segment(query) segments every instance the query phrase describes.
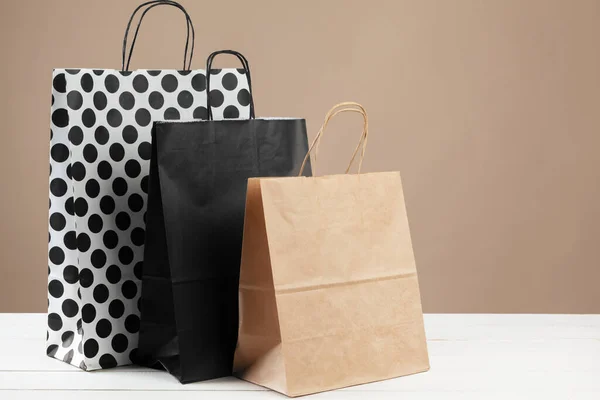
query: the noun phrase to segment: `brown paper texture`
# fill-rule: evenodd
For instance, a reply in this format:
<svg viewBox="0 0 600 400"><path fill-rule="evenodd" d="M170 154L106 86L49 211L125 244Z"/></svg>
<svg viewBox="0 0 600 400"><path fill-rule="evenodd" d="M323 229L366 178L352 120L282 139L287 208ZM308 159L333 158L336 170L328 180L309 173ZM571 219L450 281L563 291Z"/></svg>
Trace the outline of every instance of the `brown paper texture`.
<svg viewBox="0 0 600 400"><path fill-rule="evenodd" d="M292 397L426 371L429 366L417 275L400 175L397 171L366 174L287 178L254 178L249 180L248 187L240 284L240 333L234 368L237 376Z"/></svg>

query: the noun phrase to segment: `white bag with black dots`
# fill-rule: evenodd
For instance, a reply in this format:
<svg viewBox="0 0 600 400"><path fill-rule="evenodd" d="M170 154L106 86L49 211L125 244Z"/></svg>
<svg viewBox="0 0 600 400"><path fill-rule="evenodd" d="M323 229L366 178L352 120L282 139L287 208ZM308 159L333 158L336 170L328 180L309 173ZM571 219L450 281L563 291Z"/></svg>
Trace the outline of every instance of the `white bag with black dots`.
<svg viewBox="0 0 600 400"><path fill-rule="evenodd" d="M125 34L126 39L133 19L138 11L142 11L128 57L125 57L127 42L123 42L122 70L92 69L55 69L53 75L52 106L51 110L48 299L48 313L47 354L84 370L92 370L130 364L135 355L138 340L140 279L142 266L151 133L152 120L207 119L207 100L205 70L190 70L194 41L194 31L188 13L177 2L160 0L141 4L132 15ZM185 14L188 30L183 70L129 70L129 63L141 21L147 11L159 5L175 6ZM212 70L210 95L214 118L249 118L250 98L245 70L241 69Z"/></svg>

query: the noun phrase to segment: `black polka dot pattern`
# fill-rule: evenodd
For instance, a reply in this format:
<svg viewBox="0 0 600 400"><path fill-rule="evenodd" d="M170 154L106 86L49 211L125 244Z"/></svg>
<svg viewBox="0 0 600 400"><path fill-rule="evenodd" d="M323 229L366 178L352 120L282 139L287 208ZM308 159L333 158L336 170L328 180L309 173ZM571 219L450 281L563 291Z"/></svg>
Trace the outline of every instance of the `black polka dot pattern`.
<svg viewBox="0 0 600 400"><path fill-rule="evenodd" d="M228 119L233 118L238 118L239 116L239 110L234 106L227 106L224 111L224 115L223 113L224 118Z"/></svg>
<svg viewBox="0 0 600 400"><path fill-rule="evenodd" d="M179 85L176 76L172 74L168 74L164 75L161 81L161 85L164 91L171 93L175 91Z"/></svg>
<svg viewBox="0 0 600 400"><path fill-rule="evenodd" d="M114 284L118 283L121 279L121 271L119 267L115 265L111 265L106 271L106 278L110 283Z"/></svg>
<svg viewBox="0 0 600 400"><path fill-rule="evenodd" d="M119 99L119 103L121 107L125 110L130 110L134 107L135 103L135 99L132 93L127 91L120 94Z"/></svg>
<svg viewBox="0 0 600 400"><path fill-rule="evenodd" d="M80 253L83 253L88 251L91 245L91 241L90 236L85 233L81 233L77 235L77 248Z"/></svg>
<svg viewBox="0 0 600 400"><path fill-rule="evenodd" d="M63 214L57 212L50 215L50 228L56 231L60 231L65 228L66 224L66 220Z"/></svg>
<svg viewBox="0 0 600 400"><path fill-rule="evenodd" d="M57 143L52 146L50 150L51 159L58 163L61 163L67 160L69 156L69 150L67 146L61 143Z"/></svg>
<svg viewBox="0 0 600 400"><path fill-rule="evenodd" d="M107 301L109 295L109 291L106 285L103 284L99 284L94 288L93 293L93 299L98 303L103 303Z"/></svg>
<svg viewBox="0 0 600 400"><path fill-rule="evenodd" d="M102 92L96 92L94 95L93 99L93 103L97 110L101 111L105 109L107 105L107 96Z"/></svg>
<svg viewBox="0 0 600 400"><path fill-rule="evenodd" d="M223 92L215 89L210 91L209 95L212 108L213 107L218 107L222 106L225 100Z"/></svg>
<svg viewBox="0 0 600 400"><path fill-rule="evenodd" d="M79 274L80 284L83 288L90 288L94 281L94 275L90 269L86 268L85 268L81 270Z"/></svg>
<svg viewBox="0 0 600 400"><path fill-rule="evenodd" d="M128 341L127 337L123 334L118 334L113 337L112 342L112 347L114 351L118 353L122 353L127 350L128 346Z"/></svg>
<svg viewBox="0 0 600 400"><path fill-rule="evenodd" d="M88 73L84 73L81 78L81 87L84 91L88 93L92 91L94 85L92 76Z"/></svg>
<svg viewBox="0 0 600 400"><path fill-rule="evenodd" d="M111 159L116 162L121 161L124 157L125 151L123 146L119 143L115 143L110 146L109 150L109 154Z"/></svg>
<svg viewBox="0 0 600 400"><path fill-rule="evenodd" d="M67 96L67 103L70 109L76 110L80 109L83 103L83 98L80 92L76 91L71 91Z"/></svg>
<svg viewBox="0 0 600 400"><path fill-rule="evenodd" d="M79 271L76 267L72 265L67 265L63 270L63 278L66 283L70 284L74 284L78 282L79 278Z"/></svg>
<svg viewBox="0 0 600 400"><path fill-rule="evenodd" d="M79 307L77 302L76 302L72 299L67 299L63 301L62 308L63 315L64 315L71 318L76 316L79 310Z"/></svg>
<svg viewBox="0 0 600 400"><path fill-rule="evenodd" d="M147 161L149 161L151 156L151 143L149 142L143 142L139 144L138 149L138 154L141 159Z"/></svg>
<svg viewBox="0 0 600 400"><path fill-rule="evenodd" d="M100 190L100 186L97 180L93 179L88 180L85 186L85 192L91 199L96 198L99 194Z"/></svg>
<svg viewBox="0 0 600 400"><path fill-rule="evenodd" d="M180 92L177 98L178 103L182 108L186 108L186 109L192 106L194 99L192 93L186 90L185 89L184 91Z"/></svg>
<svg viewBox="0 0 600 400"><path fill-rule="evenodd" d="M96 316L96 309L94 305L89 303L83 306L82 311L82 321L88 324L92 323L95 320Z"/></svg>
<svg viewBox="0 0 600 400"><path fill-rule="evenodd" d="M134 212L138 212L142 210L144 206L144 200L140 194L134 193L129 197L128 202L129 209Z"/></svg>
<svg viewBox="0 0 600 400"><path fill-rule="evenodd" d="M70 331L65 331L61 336L62 346L67 348L70 347L73 342L73 340L75 336L74 332Z"/></svg>
<svg viewBox="0 0 600 400"><path fill-rule="evenodd" d="M112 168L111 164L107 161L103 160L98 164L97 169L97 176L103 180L108 180L112 175Z"/></svg>
<svg viewBox="0 0 600 400"><path fill-rule="evenodd" d="M109 315L115 319L119 319L124 313L125 307L122 301L118 299L112 300L109 306Z"/></svg>
<svg viewBox="0 0 600 400"><path fill-rule="evenodd" d="M167 120L178 120L180 119L180 115L179 111L175 108L174 107L170 107L164 111L164 119Z"/></svg>
<svg viewBox="0 0 600 400"><path fill-rule="evenodd" d="M193 113L193 118L196 119L201 119L205 120L208 119L208 110L207 108L203 106L200 106L196 108Z"/></svg>
<svg viewBox="0 0 600 400"><path fill-rule="evenodd" d="M87 358L93 358L98 352L99 347L98 342L94 339L89 339L84 342L84 348L83 346L84 353Z"/></svg>
<svg viewBox="0 0 600 400"><path fill-rule="evenodd" d="M60 128L68 126L69 122L69 115L67 109L63 108L60 108L53 111L51 116L52 122L55 126Z"/></svg>
<svg viewBox="0 0 600 400"><path fill-rule="evenodd" d="M138 110L137 110L135 114L135 119L136 123L142 127L145 127L149 125L151 121L151 115L148 109L143 108Z"/></svg>
<svg viewBox="0 0 600 400"><path fill-rule="evenodd" d="M113 368L117 366L118 365L116 360L114 356L110 354L104 354L100 357L99 361L100 367L103 369Z"/></svg>
<svg viewBox="0 0 600 400"><path fill-rule="evenodd" d="M205 71L178 72L141 70L125 73L113 70L58 69L53 72L52 89L49 193L48 304L47 354L82 369L91 370L129 364L137 346L137 336L140 328L139 305L145 236L145 210L147 202L149 161L151 157L151 131L153 120L206 119L208 114ZM236 69L211 70L211 96L214 118L247 118L249 114L249 96L246 76Z"/></svg>
<svg viewBox="0 0 600 400"><path fill-rule="evenodd" d="M112 330L112 323L107 319L102 319L97 322L96 327L96 332L99 338L106 338L111 334Z"/></svg>
<svg viewBox="0 0 600 400"><path fill-rule="evenodd" d="M164 96L159 92L156 91L151 93L148 99L149 104L153 109L157 110L162 108L164 104Z"/></svg>
<svg viewBox="0 0 600 400"><path fill-rule="evenodd" d="M118 242L118 236L116 232L111 230L109 230L104 233L103 238L103 244L109 249L113 249L117 246Z"/></svg>
<svg viewBox="0 0 600 400"><path fill-rule="evenodd" d="M107 121L110 126L115 128L120 126L122 122L122 115L120 111L116 109L112 109L108 111L107 116Z"/></svg>
<svg viewBox="0 0 600 400"><path fill-rule="evenodd" d="M238 82L238 80L236 74L232 73L227 73L223 76L222 83L224 88L229 91L236 89Z"/></svg>

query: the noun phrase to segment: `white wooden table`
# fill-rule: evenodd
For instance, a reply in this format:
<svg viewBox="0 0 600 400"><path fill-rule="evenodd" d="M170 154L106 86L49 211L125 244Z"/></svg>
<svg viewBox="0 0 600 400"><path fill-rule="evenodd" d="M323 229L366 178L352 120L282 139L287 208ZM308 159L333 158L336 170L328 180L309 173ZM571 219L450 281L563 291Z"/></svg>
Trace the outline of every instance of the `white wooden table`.
<svg viewBox="0 0 600 400"><path fill-rule="evenodd" d="M397 399L401 400L448 399L587 399L600 400L600 315L499 315L431 314L425 317L431 366L431 370L426 373L304 397L308 399ZM84 372L45 355L46 316L42 314L0 314L0 400L25 399L155 400L266 399L286 399L282 395L234 378L227 378L185 385L181 385L167 373L133 366L94 372Z"/></svg>

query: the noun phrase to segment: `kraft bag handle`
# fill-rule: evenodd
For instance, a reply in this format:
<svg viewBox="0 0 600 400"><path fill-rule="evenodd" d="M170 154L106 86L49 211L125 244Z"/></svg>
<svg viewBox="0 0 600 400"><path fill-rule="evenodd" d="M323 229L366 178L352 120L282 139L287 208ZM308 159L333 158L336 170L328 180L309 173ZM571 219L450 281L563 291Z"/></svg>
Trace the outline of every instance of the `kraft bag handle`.
<svg viewBox="0 0 600 400"><path fill-rule="evenodd" d="M331 119L337 115L344 112L353 112L361 114L363 118L363 130L358 144L357 144L345 173L349 173L351 167L360 149L360 155L358 169L357 173L360 174L364 157L368 136L368 116L365 109L361 104L354 102L343 102L332 107L326 115L324 122L312 143L302 163L298 176L302 176L303 171L308 160L314 149L312 166L313 176L316 176L316 165L318 150L322 136Z"/></svg>
<svg viewBox="0 0 600 400"><path fill-rule="evenodd" d="M245 57L239 52L232 50L220 50L212 53L208 56L206 64L206 82L207 100L208 120L213 120L210 91L211 69L215 57L221 54L235 55L241 63L246 74L248 85L248 89L250 97L250 119L255 119L255 112L253 96L249 63Z"/></svg>
<svg viewBox="0 0 600 400"><path fill-rule="evenodd" d="M134 48L143 19L148 11L157 6L166 5L180 9L184 14L186 18L186 22L187 34L184 55L183 70L190 70L194 51L195 33L191 19L188 13L182 5L175 1L169 0L153 0L141 4L133 11L126 28L123 41L122 54L122 71L129 71L130 62L132 57ZM133 20L138 12L144 7L148 6L142 13L138 22L131 45L128 56L126 58L127 50L127 44L129 33ZM188 48L190 48L190 29L192 34L191 47L188 61Z"/></svg>

